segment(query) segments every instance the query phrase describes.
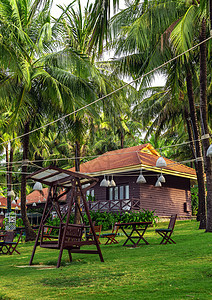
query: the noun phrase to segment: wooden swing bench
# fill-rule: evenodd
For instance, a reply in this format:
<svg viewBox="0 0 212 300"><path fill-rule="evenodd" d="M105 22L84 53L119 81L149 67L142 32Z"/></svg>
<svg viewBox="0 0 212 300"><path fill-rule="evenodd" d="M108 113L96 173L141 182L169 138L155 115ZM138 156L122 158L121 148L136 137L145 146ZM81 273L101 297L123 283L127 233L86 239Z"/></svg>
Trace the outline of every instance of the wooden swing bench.
<svg viewBox="0 0 212 300"><path fill-rule="evenodd" d="M40 225L37 235L29 265L30 264L31 266L37 246L44 248L60 250L57 265L59 268L60 266L63 250L67 250L68 252L70 261L72 261L72 257L71 253L77 253L98 254L102 262L104 261L99 244L89 212L88 206L87 206L85 194L87 190L94 186L98 180L87 175L77 173L67 170L60 169L55 167L49 167L34 173L28 177L34 180L50 186L48 195ZM73 204L78 205L77 198L79 197L82 199L86 214L87 214L93 238L92 240L83 240L82 237L86 228L84 224L70 224L69 222L71 211ZM46 224L52 210L56 210L58 216L60 220L60 226L51 226ZM70 196L67 202L67 209L62 213L58 202L60 198L69 193ZM96 250L81 249L82 246L86 246L89 245L96 245ZM48 240L46 237L47 227L50 234L48 234ZM78 207L82 220L83 218L80 208ZM61 188L65 189L65 192L61 193ZM53 234L56 230L57 235Z"/></svg>
<svg viewBox="0 0 212 300"><path fill-rule="evenodd" d="M95 241L82 240L82 236L85 229L84 225L72 224L68 224L65 236L65 239L63 248L67 250L80 249L81 246L88 245L95 245ZM64 230L65 224L61 224L60 227L56 226L47 226L50 228L59 230L59 234L58 236L54 235L48 235L51 240L47 240L44 238L46 237L41 235L41 239L39 243L38 243L40 247L44 248L55 249L60 249ZM96 254L97 252L96 251L92 251L92 253Z"/></svg>

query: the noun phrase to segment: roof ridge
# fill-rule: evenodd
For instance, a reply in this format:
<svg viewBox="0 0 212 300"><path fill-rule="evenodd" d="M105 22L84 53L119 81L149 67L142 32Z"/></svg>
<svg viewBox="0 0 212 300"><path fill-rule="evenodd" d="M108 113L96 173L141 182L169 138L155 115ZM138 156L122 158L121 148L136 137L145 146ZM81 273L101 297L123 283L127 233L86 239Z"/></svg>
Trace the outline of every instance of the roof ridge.
<svg viewBox="0 0 212 300"><path fill-rule="evenodd" d="M138 151L147 146L148 145L149 145L153 146L149 143L145 143L147 144L142 144L135 146L128 147L114 150L110 151L108 151L104 153L101 155L99 156L105 155L112 152L116 152L120 151L123 152L128 149L137 148L138 148L138 149ZM133 151L131 152L135 152L137 151ZM141 146L141 149L139 149L140 148Z"/></svg>

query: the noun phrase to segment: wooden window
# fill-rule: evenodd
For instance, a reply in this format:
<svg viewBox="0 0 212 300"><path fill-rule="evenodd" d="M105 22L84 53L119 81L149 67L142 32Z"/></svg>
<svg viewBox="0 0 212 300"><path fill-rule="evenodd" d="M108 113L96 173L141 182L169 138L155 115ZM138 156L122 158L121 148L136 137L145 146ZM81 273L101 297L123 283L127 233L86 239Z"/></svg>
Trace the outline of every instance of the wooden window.
<svg viewBox="0 0 212 300"><path fill-rule="evenodd" d="M119 189L119 199L122 200L124 199L124 186L120 186Z"/></svg>
<svg viewBox="0 0 212 300"><path fill-rule="evenodd" d="M113 187L109 188L109 200L113 200L113 188L111 188Z"/></svg>
<svg viewBox="0 0 212 300"><path fill-rule="evenodd" d="M114 199L117 200L119 199L118 187L117 185L114 189Z"/></svg>
<svg viewBox="0 0 212 300"><path fill-rule="evenodd" d="M126 185L125 188L125 199L129 199L129 185Z"/></svg>
<svg viewBox="0 0 212 300"><path fill-rule="evenodd" d="M115 187L110 187L108 190L108 199L111 200L125 200L129 199L129 185L119 185Z"/></svg>
<svg viewBox="0 0 212 300"><path fill-rule="evenodd" d="M92 190L88 190L86 193L86 196L87 200L94 200L95 198L95 196L94 189L90 189Z"/></svg>

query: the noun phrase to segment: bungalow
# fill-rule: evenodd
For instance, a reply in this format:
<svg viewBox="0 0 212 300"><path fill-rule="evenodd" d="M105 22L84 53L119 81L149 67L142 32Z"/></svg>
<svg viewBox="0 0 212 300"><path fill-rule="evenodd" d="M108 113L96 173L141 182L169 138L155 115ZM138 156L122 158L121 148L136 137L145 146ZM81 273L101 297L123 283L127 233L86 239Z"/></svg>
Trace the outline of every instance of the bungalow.
<svg viewBox="0 0 212 300"><path fill-rule="evenodd" d="M99 178L99 183L87 192L87 196L91 210L108 211L150 210L154 210L157 215L161 217L166 217L176 213L179 217L186 218L191 218L191 194L190 190L191 182L196 180L196 173L194 169L166 158L164 158L167 166L162 168L156 167L156 163L160 155L150 144L146 144L108 152L92 160L80 165L80 172L88 174L93 176ZM137 179L141 172L144 178L140 175L140 184ZM74 167L70 170L74 171ZM160 177L162 172L163 177Z"/></svg>

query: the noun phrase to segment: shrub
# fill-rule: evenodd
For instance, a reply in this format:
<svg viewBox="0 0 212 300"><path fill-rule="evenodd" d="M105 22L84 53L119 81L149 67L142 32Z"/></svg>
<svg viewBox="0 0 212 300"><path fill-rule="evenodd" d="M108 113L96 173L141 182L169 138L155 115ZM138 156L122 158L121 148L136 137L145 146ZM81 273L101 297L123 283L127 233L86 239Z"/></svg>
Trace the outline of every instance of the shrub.
<svg viewBox="0 0 212 300"><path fill-rule="evenodd" d="M125 223L132 222L141 222L152 221L154 226L156 223L156 221L158 217L155 215L155 211L151 211L145 210L143 208L143 211L135 212L128 212L120 213L108 212L90 211L90 215L93 223L94 221L96 226L97 225L101 225L102 223L102 229L105 230L113 229L114 223L119 222ZM54 226L59 226L61 220L57 217L53 219L48 218L47 225ZM83 216L85 224L89 225L88 217L85 213ZM71 214L70 219L70 223L74 223L74 214ZM53 229L53 234L58 234L58 230Z"/></svg>

